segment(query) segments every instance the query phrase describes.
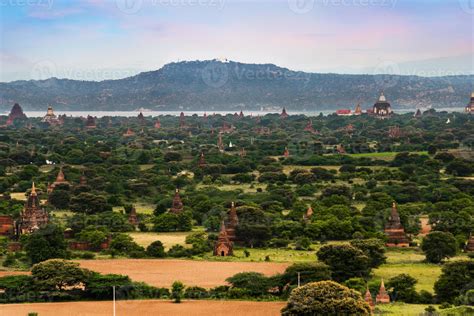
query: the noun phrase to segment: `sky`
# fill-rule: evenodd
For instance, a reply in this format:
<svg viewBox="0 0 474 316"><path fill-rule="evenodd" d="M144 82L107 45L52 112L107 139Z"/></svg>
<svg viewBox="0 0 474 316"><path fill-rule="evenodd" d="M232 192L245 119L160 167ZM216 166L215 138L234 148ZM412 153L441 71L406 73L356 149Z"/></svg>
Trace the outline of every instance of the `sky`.
<svg viewBox="0 0 474 316"><path fill-rule="evenodd" d="M474 74L474 0L68 0L0 0L0 83L18 80L45 79L52 77L99 81L127 77L143 71L155 70L170 62L220 58L249 63L271 63L294 70L313 72L356 73L374 74L379 73L435 76Z"/></svg>

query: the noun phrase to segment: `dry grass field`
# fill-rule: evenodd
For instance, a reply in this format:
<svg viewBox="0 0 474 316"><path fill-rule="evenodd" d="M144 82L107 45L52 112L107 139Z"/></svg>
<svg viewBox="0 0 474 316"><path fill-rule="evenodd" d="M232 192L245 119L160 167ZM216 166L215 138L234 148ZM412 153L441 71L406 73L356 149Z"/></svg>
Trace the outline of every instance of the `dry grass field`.
<svg viewBox="0 0 474 316"><path fill-rule="evenodd" d="M116 315L136 316L153 315L171 315L178 316L183 315L204 316L211 315L215 316L220 315L224 316L235 315L263 316L280 315L280 310L285 306L285 302L260 302L238 301L184 301L180 304L175 304L169 301L149 300L138 300L134 301L117 301L116 306ZM0 316L25 316L32 312L38 313L38 316L87 316L91 315L98 316L109 316L113 314L112 302L108 301L101 301L99 302L82 302L48 303L20 304L0 305Z"/></svg>
<svg viewBox="0 0 474 316"><path fill-rule="evenodd" d="M285 263L279 263L263 262L259 263L245 262L220 262L179 260L133 259L106 259L104 260L77 260L82 267L105 274L110 273L128 275L132 280L145 282L150 285L169 288L173 282L178 280L182 282L187 286L193 285L208 288L226 284L225 279L241 272L259 272L269 276L274 274L283 272L288 265Z"/></svg>
<svg viewBox="0 0 474 316"><path fill-rule="evenodd" d="M131 236L137 244L146 248L149 245L153 242L157 240L161 241L166 250L177 244L181 245L186 246L185 242L186 236L192 232L168 232L164 233L146 232L131 232L126 234Z"/></svg>

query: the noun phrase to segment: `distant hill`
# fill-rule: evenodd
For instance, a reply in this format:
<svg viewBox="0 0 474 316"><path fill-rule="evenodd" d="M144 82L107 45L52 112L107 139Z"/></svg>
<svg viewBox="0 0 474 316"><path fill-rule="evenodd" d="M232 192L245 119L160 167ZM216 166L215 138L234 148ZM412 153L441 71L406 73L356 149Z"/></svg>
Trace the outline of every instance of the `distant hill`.
<svg viewBox="0 0 474 316"><path fill-rule="evenodd" d="M460 107L467 103L473 86L474 76L428 77L385 75L357 75L310 73L294 71L271 64L247 64L229 61L210 60L170 63L156 71L144 72L132 77L116 80L108 80L99 82L52 78L38 81L33 80L0 83L0 108L9 109L16 102L21 104L23 108L30 110L44 110L49 103L57 109L70 110L133 110L141 107L156 110L230 110L272 108L286 107L291 110L324 110L340 108L354 108L357 102L365 109L373 104L382 89L394 108L413 109L417 107Z"/></svg>

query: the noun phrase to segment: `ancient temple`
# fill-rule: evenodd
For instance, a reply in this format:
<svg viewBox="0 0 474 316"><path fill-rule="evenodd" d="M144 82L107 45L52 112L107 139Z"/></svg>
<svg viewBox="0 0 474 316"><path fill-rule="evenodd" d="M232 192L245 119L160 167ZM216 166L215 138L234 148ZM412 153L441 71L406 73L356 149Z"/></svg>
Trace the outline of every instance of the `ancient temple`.
<svg viewBox="0 0 474 316"><path fill-rule="evenodd" d="M8 116L7 122L6 125L12 125L15 119L26 119L27 117L24 113L21 107L18 103L15 103L12 108Z"/></svg>
<svg viewBox="0 0 474 316"><path fill-rule="evenodd" d="M137 118L140 123L144 123L145 119L145 118L142 112L140 110L140 112L137 117Z"/></svg>
<svg viewBox="0 0 474 316"><path fill-rule="evenodd" d="M391 126L390 128L389 126L388 136L391 138L398 138L402 137L403 134L402 131L399 126Z"/></svg>
<svg viewBox="0 0 474 316"><path fill-rule="evenodd" d="M86 185L87 185L87 179L85 175L84 176L84 172L80 177L79 180L79 184L83 186Z"/></svg>
<svg viewBox="0 0 474 316"><path fill-rule="evenodd" d="M388 239L386 245L388 247L409 247L409 240L405 233L404 228L401 223L397 208L396 202L393 202L391 213L388 221L385 227L385 233Z"/></svg>
<svg viewBox="0 0 474 316"><path fill-rule="evenodd" d="M34 183L33 182L30 194L26 202L20 218L20 233L25 234L30 233L34 231L47 224L49 220L47 212L41 207L39 197L38 197Z"/></svg>
<svg viewBox="0 0 474 316"><path fill-rule="evenodd" d="M236 239L236 229L238 225L238 216L234 201L233 203L232 201L228 216L228 220L226 228L227 235L230 241L235 241Z"/></svg>
<svg viewBox="0 0 474 316"><path fill-rule="evenodd" d="M60 185L61 184L70 185L70 184L67 180L66 182L65 176L63 171L63 167L61 166L56 178L56 180L52 183L48 185L47 192L49 194L53 192L56 186Z"/></svg>
<svg viewBox="0 0 474 316"><path fill-rule="evenodd" d="M233 254L233 244L228 237L226 227L224 222L222 219L220 231L216 243L215 241L214 249L214 253L213 251L214 256L232 256Z"/></svg>
<svg viewBox="0 0 474 316"><path fill-rule="evenodd" d="M365 302L369 305L372 312L373 312L375 308L375 304L374 302L368 286L367 287L366 292L364 298Z"/></svg>
<svg viewBox="0 0 474 316"><path fill-rule="evenodd" d="M422 117L422 113L420 109L417 109L417 110L414 115L415 118L419 118Z"/></svg>
<svg viewBox="0 0 474 316"><path fill-rule="evenodd" d="M47 123L50 125L57 125L61 124L61 122L58 117L54 114L54 110L53 110L52 106L48 106L47 112L45 116L43 117L42 122Z"/></svg>
<svg viewBox="0 0 474 316"><path fill-rule="evenodd" d="M304 131L311 132L309 133L315 134L317 133L313 126L312 121L313 120L309 120L306 125L304 129Z"/></svg>
<svg viewBox="0 0 474 316"><path fill-rule="evenodd" d="M303 213L303 217L304 221L309 221L311 219L314 212L311 206L308 206L308 207L306 211L304 215Z"/></svg>
<svg viewBox="0 0 474 316"><path fill-rule="evenodd" d="M465 107L465 112L470 114L473 113L474 113L474 92L472 92L469 104Z"/></svg>
<svg viewBox="0 0 474 316"><path fill-rule="evenodd" d="M469 252L470 252L474 251L474 237L471 233L469 237L469 238L465 247L465 250Z"/></svg>
<svg viewBox="0 0 474 316"><path fill-rule="evenodd" d="M204 168L206 165L205 156L204 158L204 154L202 151L199 159L198 166L200 168Z"/></svg>
<svg viewBox="0 0 474 316"><path fill-rule="evenodd" d="M0 215L0 236L11 236L14 232L14 222L12 217L7 215Z"/></svg>
<svg viewBox="0 0 474 316"><path fill-rule="evenodd" d="M86 124L85 125L86 129L92 129L96 128L96 121L95 117L88 115L86 120Z"/></svg>
<svg viewBox="0 0 474 316"><path fill-rule="evenodd" d="M175 213L173 214L178 214L182 213L183 209L183 204L180 197L179 193L179 189L176 189L174 198L173 199L172 206L170 210L170 212Z"/></svg>
<svg viewBox="0 0 474 316"><path fill-rule="evenodd" d="M355 107L354 115L360 115L362 114L362 110L360 104L357 104L356 109Z"/></svg>
<svg viewBox="0 0 474 316"><path fill-rule="evenodd" d="M186 125L184 112L181 112L180 115L179 122L179 126L180 128L184 128Z"/></svg>
<svg viewBox="0 0 474 316"><path fill-rule="evenodd" d="M154 125L155 130L156 129L160 129L161 128L161 124L159 120L157 120Z"/></svg>
<svg viewBox="0 0 474 316"><path fill-rule="evenodd" d="M284 157L288 158L290 155L290 153L287 147L286 146L283 154Z"/></svg>
<svg viewBox="0 0 474 316"><path fill-rule="evenodd" d="M379 304L386 304L390 303L390 298L386 291L383 280L382 278L379 291L376 297L376 303Z"/></svg>
<svg viewBox="0 0 474 316"><path fill-rule="evenodd" d="M285 106L282 110L281 115L280 113L280 118L284 118L283 119L288 117L288 115L286 111L286 110Z"/></svg>
<svg viewBox="0 0 474 316"><path fill-rule="evenodd" d="M217 144L219 151L223 152L224 150L224 144L222 139L222 135L220 132L218 135L218 140Z"/></svg>
<svg viewBox="0 0 474 316"><path fill-rule="evenodd" d="M132 206L128 219L128 222L135 227L137 227L139 222L138 219L135 207Z"/></svg>
<svg viewBox="0 0 474 316"><path fill-rule="evenodd" d="M390 103L388 102L387 102L386 98L382 92L377 102L374 104L372 113L375 117L383 119L388 118L393 114Z"/></svg>
<svg viewBox="0 0 474 316"><path fill-rule="evenodd" d="M242 109L239 114L239 118L244 118L244 115Z"/></svg>
<svg viewBox="0 0 474 316"><path fill-rule="evenodd" d="M135 133L130 129L132 128L128 128L127 131L122 135L125 137L130 137L135 135Z"/></svg>
<svg viewBox="0 0 474 316"><path fill-rule="evenodd" d="M245 148L242 147L239 152L239 156L242 158L246 156L246 152Z"/></svg>

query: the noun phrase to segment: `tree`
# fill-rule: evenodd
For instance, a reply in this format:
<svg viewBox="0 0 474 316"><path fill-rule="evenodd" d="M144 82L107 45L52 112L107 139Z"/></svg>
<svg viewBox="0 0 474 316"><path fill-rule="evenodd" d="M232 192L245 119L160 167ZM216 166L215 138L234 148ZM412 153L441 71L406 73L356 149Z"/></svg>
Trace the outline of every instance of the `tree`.
<svg viewBox="0 0 474 316"><path fill-rule="evenodd" d="M254 296L258 296L263 295L267 293L269 288L269 279L261 273L253 272L241 272L243 273L238 273L231 277L225 280L233 286L231 287L242 289L247 291L249 295Z"/></svg>
<svg viewBox="0 0 474 316"><path fill-rule="evenodd" d="M81 241L89 243L91 250L95 250L97 251L101 250L101 244L108 240L109 234L107 230L103 228L99 229L94 226L88 226L75 236L80 241Z"/></svg>
<svg viewBox="0 0 474 316"><path fill-rule="evenodd" d="M156 240L149 245L146 250L147 255L153 257L158 258L162 258L166 256L166 255L162 242L158 240Z"/></svg>
<svg viewBox="0 0 474 316"><path fill-rule="evenodd" d="M396 276L389 279L387 283L387 288L392 290L390 296L393 301L401 301L407 303L416 303L417 299L417 293L415 287L417 280L409 275L405 274L401 274Z"/></svg>
<svg viewBox="0 0 474 316"><path fill-rule="evenodd" d="M456 239L451 233L438 231L434 231L425 236L422 242L421 248L425 254L427 261L433 263L439 263L446 258L452 257L456 255L457 247Z"/></svg>
<svg viewBox="0 0 474 316"><path fill-rule="evenodd" d="M456 261L445 264L442 269L442 273L438 280L435 282L434 289L439 302L446 302L453 303L456 298L470 290L474 290L474 260L467 260L465 261Z"/></svg>
<svg viewBox="0 0 474 316"><path fill-rule="evenodd" d="M34 265L31 271L32 276L42 289L52 291L57 290L61 291L71 287L78 287L85 283L89 274L87 270L80 268L78 263L68 261L64 260L52 259Z"/></svg>
<svg viewBox="0 0 474 316"><path fill-rule="evenodd" d="M172 285L171 296L175 303L180 303L183 295L184 285L183 283L179 281L175 281Z"/></svg>
<svg viewBox="0 0 474 316"><path fill-rule="evenodd" d="M46 260L56 258L67 258L68 256L67 246L62 229L60 227L50 224L29 235L26 235L23 240L24 246L27 256L33 264Z"/></svg>
<svg viewBox="0 0 474 316"><path fill-rule="evenodd" d="M282 315L286 316L301 315L371 315L370 306L367 304L359 293L335 282L331 281L322 281L307 284L292 291L288 300L287 306L282 311Z"/></svg>
<svg viewBox="0 0 474 316"><path fill-rule="evenodd" d="M144 252L144 248L135 243L132 237L126 234L121 233L114 236L110 245L110 250L114 250L119 253L121 254L128 255L139 253L143 253Z"/></svg>
<svg viewBox="0 0 474 316"><path fill-rule="evenodd" d="M331 278L331 273L330 269L327 265L320 263L304 262L306 263L296 263L286 268L285 272L281 276L281 278L283 285L289 284L294 285L298 285L298 273L300 276L300 284L304 284L312 282L328 280L332 279Z"/></svg>
<svg viewBox="0 0 474 316"><path fill-rule="evenodd" d="M376 268L386 262L384 241L378 239L369 239L365 240L352 240L351 245L363 251L369 259L371 263L369 263L371 268Z"/></svg>
<svg viewBox="0 0 474 316"><path fill-rule="evenodd" d="M105 198L105 197L86 192L83 192L78 195L71 198L70 205L71 210L76 212L80 212L88 214L92 214L109 211L112 211L112 209Z"/></svg>
<svg viewBox="0 0 474 316"><path fill-rule="evenodd" d="M70 194L69 190L65 190L61 188L63 186L61 185L57 187L56 187L54 191L49 195L48 200L51 205L58 209L67 209L69 206L70 198Z"/></svg>
<svg viewBox="0 0 474 316"><path fill-rule="evenodd" d="M325 245L316 253L319 260L329 266L332 272L333 279L340 282L355 277L365 277L369 275L371 269L370 266L370 261L363 251L350 245Z"/></svg>

